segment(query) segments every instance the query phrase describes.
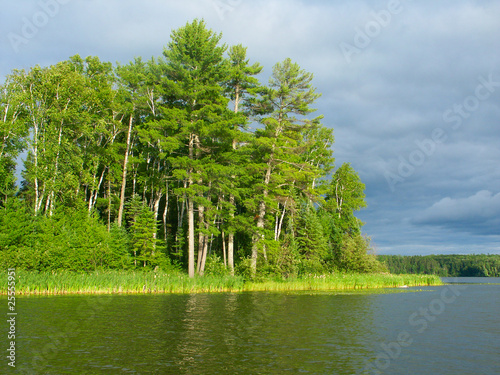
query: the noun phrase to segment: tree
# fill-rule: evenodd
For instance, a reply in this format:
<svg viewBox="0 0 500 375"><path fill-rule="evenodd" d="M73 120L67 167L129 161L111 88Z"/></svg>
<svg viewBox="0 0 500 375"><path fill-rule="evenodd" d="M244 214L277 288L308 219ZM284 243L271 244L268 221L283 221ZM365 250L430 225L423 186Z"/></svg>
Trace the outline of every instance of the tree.
<svg viewBox="0 0 500 375"><path fill-rule="evenodd" d="M99 58L90 56L84 59L76 55L70 58L70 63L79 74L84 77L87 97L85 107L88 111L88 120L84 123L77 141L82 153L81 159L83 166L79 175L80 187L83 192L83 199L86 200L89 213L94 209L104 182L106 173L110 181L110 167L113 163L113 156L112 147L121 129L119 122L115 120L113 110L117 92L113 88L115 81L114 71L111 63L100 61Z"/></svg>
<svg viewBox="0 0 500 375"><path fill-rule="evenodd" d="M229 61L230 65L229 80L227 84L227 92L234 105L234 113L239 113L241 108L240 104L245 102L246 97L254 95L259 87L259 81L254 76L260 73L263 68L258 62L250 66L247 57L247 48L240 44L230 48L229 53ZM229 212L228 245L227 249L229 270L232 275L234 274L234 238L235 230L234 213L236 208L235 195L235 174L231 174L232 181L229 185ZM226 160L233 160L233 166L238 167L234 160L240 161L241 154L237 150L237 143L245 140L244 134L236 132L232 142L232 149ZM246 125L247 118L243 117L241 123Z"/></svg>
<svg viewBox="0 0 500 375"><path fill-rule="evenodd" d="M22 112L22 99L21 94L22 76L22 72L14 72L14 74L8 76L4 85L0 86L0 184L0 205L5 204L7 200L8 196L12 195L15 189L15 177L14 175L17 157L24 148L25 139L28 134L28 127L25 122L21 120Z"/></svg>
<svg viewBox="0 0 500 375"><path fill-rule="evenodd" d="M150 210L146 202L142 201L138 195L134 195L127 204L127 216L129 220L130 243L134 256L134 266L137 266L137 260L142 262L143 267L150 266L164 266L169 263L161 250L159 242L156 237L157 229L157 223L154 212Z"/></svg>
<svg viewBox="0 0 500 375"><path fill-rule="evenodd" d="M348 234L359 234L362 223L359 219L355 217L354 212L366 206L364 190L365 186L361 181L358 174L354 170L349 163L344 163L334 174L330 182L327 187L326 202L324 207L334 218L335 225L338 231L339 235ZM337 243L341 243L341 238L337 238Z"/></svg>
<svg viewBox="0 0 500 375"><path fill-rule="evenodd" d="M259 63L250 64L245 46L236 45L228 49L221 41L222 35L208 29L204 21L196 20L174 31L160 58L144 61L140 58L116 67L95 57L82 58L78 55L52 66L14 72L3 85L0 97L0 207L10 206L13 197L15 159L24 148L28 151L19 199L36 215L37 236L30 237L39 245L30 257L39 269L52 267L46 263L52 261L60 267L72 266L88 269L88 263L107 265L131 264L131 248L135 253L134 259L147 266L162 263L164 252L187 267L189 276L203 275L208 260L209 268L221 261L231 274L247 265L250 275L257 272L296 275L302 272L319 272L333 259L340 265L353 251L369 249L359 237L361 224L354 212L364 206L364 187L355 171L348 164L342 165L328 183L334 160L332 155L333 131L322 124L323 117L314 115L313 103L321 96L312 85L313 76L288 58L275 65L267 86L262 86L256 76L263 70ZM64 212L75 221L85 223L80 230L66 220ZM80 242L94 230L96 241ZM103 233L103 221L107 221L107 234Z"/></svg>
<svg viewBox="0 0 500 375"><path fill-rule="evenodd" d="M56 202L63 199L69 202L74 202L79 193L80 181L83 172L82 153L79 143L91 119L91 114L94 108L91 98L92 90L84 76L79 72L71 62L66 61L47 68L34 67L28 74L22 73L22 91L24 119L32 131L28 141L28 155L25 165L25 171L24 176L30 187L29 192L32 196L34 201L34 214L43 213L52 215Z"/></svg>
<svg viewBox="0 0 500 375"><path fill-rule="evenodd" d="M302 272L307 273L323 273L325 262L328 258L330 251L324 229L318 217L318 215L314 207L310 203L305 203L302 208L297 223L297 236L296 240L298 244L298 248L301 255L301 263Z"/></svg>
<svg viewBox="0 0 500 375"><path fill-rule="evenodd" d="M221 35L207 29L204 21L196 20L172 32L171 40L164 52L165 61L162 65L165 78L164 85L164 99L170 106L164 112L168 119L177 124L177 138L185 147L185 153L172 160L172 164L177 170L173 172L176 177L184 181L183 186L177 190L183 200L187 201L188 231L188 275L193 278L195 271L194 257L195 253L195 202L198 202L199 222L201 228L207 229L204 215L208 201L204 195L207 191L204 171L213 161L211 155L216 149L219 140L224 139L234 120L228 113L227 100L224 96L222 86L226 79L227 69L223 56L226 49L226 45L219 45ZM199 243L206 243L208 235L206 231L199 239ZM202 245L202 259L206 257L206 246Z"/></svg>
<svg viewBox="0 0 500 375"><path fill-rule="evenodd" d="M117 221L118 226L121 226L123 217L129 160L132 149L132 145L134 136L134 124L140 120L144 113L147 107L145 102L147 97L146 76L146 68L144 63L141 58L136 58L134 62L124 66L117 66L117 71L119 87L118 99L120 104L119 112L122 114L122 118L126 125L126 139L123 160L122 177L120 193L120 203Z"/></svg>
<svg viewBox="0 0 500 375"><path fill-rule="evenodd" d="M304 71L289 59L275 65L268 87L263 88L259 97L250 101L253 112L265 128L256 131L256 137L253 145L254 153L254 159L260 164L249 166L254 170L260 171L261 175L257 177L255 196L247 201L250 208L256 210L256 230L253 237L252 256L252 271L256 271L259 249L263 252L264 258L267 257L264 246L265 236L264 232L266 218L269 208L272 208L277 196L289 196L296 181L302 179L302 175L306 166L301 159L300 148L304 132L311 124L318 123L321 118L308 119L306 116L315 111L310 106L320 96L311 85L313 75Z"/></svg>
<svg viewBox="0 0 500 375"><path fill-rule="evenodd" d="M361 235L359 233L352 235L345 233L341 245L341 250L335 254L335 263L340 270L365 273L372 272L387 272L386 267L376 259L375 255L370 252L370 239Z"/></svg>

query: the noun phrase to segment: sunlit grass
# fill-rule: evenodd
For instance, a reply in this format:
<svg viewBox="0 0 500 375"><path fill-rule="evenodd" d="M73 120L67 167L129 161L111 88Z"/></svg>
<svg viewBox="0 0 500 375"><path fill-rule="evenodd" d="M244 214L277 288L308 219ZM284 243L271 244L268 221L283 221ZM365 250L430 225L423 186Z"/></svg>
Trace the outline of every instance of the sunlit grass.
<svg viewBox="0 0 500 375"><path fill-rule="evenodd" d="M404 286L414 286L441 285L442 283L439 277L431 275L407 275L373 274L338 273L324 275L311 275L304 277L295 279L277 280L269 280L255 283L250 281L245 284L245 290L262 291L288 291L311 290L354 290L363 289L390 288Z"/></svg>
<svg viewBox="0 0 500 375"><path fill-rule="evenodd" d="M227 276L222 277L208 276L190 278L182 273L174 273L130 271L100 271L88 273L76 273L64 271L56 272L31 272L19 270L16 274L16 295L95 294L136 293L197 293L220 292L263 291L339 290L351 290L413 286L440 285L442 283L439 277L432 275L402 275L380 274L335 273L324 275L310 275L299 278L279 279L281 278L264 279L256 281L246 281L240 276L231 277ZM1 283L0 288L0 294L7 295L7 283Z"/></svg>

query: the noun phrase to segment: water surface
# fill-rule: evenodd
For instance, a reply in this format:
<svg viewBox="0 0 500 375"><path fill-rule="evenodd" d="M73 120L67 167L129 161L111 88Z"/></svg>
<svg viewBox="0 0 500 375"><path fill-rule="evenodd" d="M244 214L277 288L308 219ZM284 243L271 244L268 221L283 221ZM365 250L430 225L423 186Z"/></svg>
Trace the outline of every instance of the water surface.
<svg viewBox="0 0 500 375"><path fill-rule="evenodd" d="M498 359L500 351L500 285L470 284L453 284L444 286L380 291L373 293L349 293L341 294L329 292L269 293L263 292L178 295L139 295L18 297L17 338L17 373L52 374L328 374L384 373L395 374L500 374ZM2 337L0 342L7 344L7 337ZM5 360L1 367L9 370ZM6 305L6 300L1 298L0 303Z"/></svg>

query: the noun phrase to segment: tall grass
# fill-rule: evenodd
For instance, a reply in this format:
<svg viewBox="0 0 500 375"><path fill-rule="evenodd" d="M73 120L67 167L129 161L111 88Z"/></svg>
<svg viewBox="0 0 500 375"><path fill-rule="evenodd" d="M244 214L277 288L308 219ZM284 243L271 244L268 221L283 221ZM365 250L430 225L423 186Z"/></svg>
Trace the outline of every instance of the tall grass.
<svg viewBox="0 0 500 375"><path fill-rule="evenodd" d="M326 290L349 290L364 289L391 288L405 286L442 285L442 283L439 277L431 275L403 275L381 274L338 273L324 275L310 275L302 278L281 280L269 280L255 283L250 281L243 286L245 290L263 291Z"/></svg>
<svg viewBox="0 0 500 375"><path fill-rule="evenodd" d="M27 295L40 294L44 295L67 294L101 294L124 293L195 293L218 292L265 291L333 290L388 288L402 286L441 285L439 277L431 275L405 275L338 273L324 275L311 275L294 279L266 279L258 281L245 281L241 276L229 277L206 276L191 278L184 274L178 273L169 274L160 272L122 271L99 271L88 273L77 273L65 271L55 272L31 272L18 270L16 274L16 295ZM0 283L0 295L7 295L7 283Z"/></svg>

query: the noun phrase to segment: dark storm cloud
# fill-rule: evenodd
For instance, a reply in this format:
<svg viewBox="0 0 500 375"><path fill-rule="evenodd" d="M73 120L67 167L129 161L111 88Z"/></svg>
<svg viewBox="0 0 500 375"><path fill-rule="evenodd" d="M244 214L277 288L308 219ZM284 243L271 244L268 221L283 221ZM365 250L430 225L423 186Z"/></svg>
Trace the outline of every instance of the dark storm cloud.
<svg viewBox="0 0 500 375"><path fill-rule="evenodd" d="M11 69L53 64L77 53L83 56L96 55L107 61L126 63L138 55L145 59L161 55L172 30L195 18L204 18L210 28L223 33L223 41L229 45L240 43L247 46L250 60L260 62L265 68L260 79L266 83L275 63L289 57L315 76L314 83L323 95L316 105L325 125L334 128L336 166L348 161L357 170L366 186L368 207L359 214L378 251L386 253L403 253L500 252L498 229L498 195L500 188L500 48L500 3L496 1L451 0L433 1L387 0L383 1L251 0L144 1L128 0L39 0L5 3L0 30L3 52L0 58L0 75L5 76ZM12 44L12 32L23 37L23 24L33 21L38 16L39 25L15 51ZM43 22L44 4L59 2L58 9Z"/></svg>

